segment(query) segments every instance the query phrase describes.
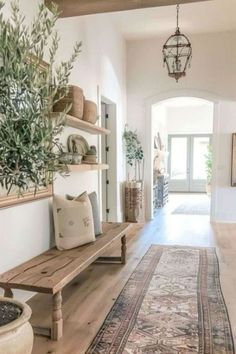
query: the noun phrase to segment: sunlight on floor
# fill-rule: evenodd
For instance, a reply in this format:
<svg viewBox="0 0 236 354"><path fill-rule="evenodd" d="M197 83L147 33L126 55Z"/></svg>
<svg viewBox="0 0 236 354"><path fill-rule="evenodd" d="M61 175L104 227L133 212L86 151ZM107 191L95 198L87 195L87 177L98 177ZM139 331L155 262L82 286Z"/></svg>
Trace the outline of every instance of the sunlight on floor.
<svg viewBox="0 0 236 354"><path fill-rule="evenodd" d="M192 246L199 246L206 247L215 245L212 226L210 222L210 217L209 213L196 213L197 206L203 204L210 206L210 202L206 194L170 194L169 201L164 208L160 208L157 212L153 220L145 226L145 231L153 232L156 236L155 242L159 244L181 245ZM183 205L186 211L186 215L184 212L178 213L175 211L179 208L183 209ZM193 209L193 214L188 210Z"/></svg>
<svg viewBox="0 0 236 354"><path fill-rule="evenodd" d="M194 215L210 215L210 207L211 201L209 197L205 193L186 194L172 194L172 192L169 196L169 203L168 207L172 209L172 214Z"/></svg>

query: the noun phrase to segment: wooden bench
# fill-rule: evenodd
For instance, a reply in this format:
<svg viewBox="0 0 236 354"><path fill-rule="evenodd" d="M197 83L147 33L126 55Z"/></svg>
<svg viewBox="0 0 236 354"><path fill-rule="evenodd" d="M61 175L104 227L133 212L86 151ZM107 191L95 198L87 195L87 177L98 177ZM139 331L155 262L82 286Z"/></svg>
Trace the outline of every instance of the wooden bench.
<svg viewBox="0 0 236 354"><path fill-rule="evenodd" d="M58 340L63 334L62 299L62 289L91 264L96 261L102 263L117 263L126 264L126 233L129 228L130 224L124 223L103 223L103 234L97 238L95 242L83 246L78 248L66 251L59 251L55 247L26 262L0 275L0 285L5 291L4 296L9 297L13 297L12 289L21 289L41 293L52 294L52 324L51 329L46 329L38 326L34 326L34 333L38 334L50 336L52 340ZM112 244L121 239L121 257L101 257L104 253Z"/></svg>

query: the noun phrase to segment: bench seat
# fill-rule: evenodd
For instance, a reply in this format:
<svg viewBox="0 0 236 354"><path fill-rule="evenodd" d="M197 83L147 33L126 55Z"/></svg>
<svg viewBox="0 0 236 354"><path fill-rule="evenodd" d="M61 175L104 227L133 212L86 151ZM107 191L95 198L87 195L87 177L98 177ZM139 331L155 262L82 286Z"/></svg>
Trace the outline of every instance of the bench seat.
<svg viewBox="0 0 236 354"><path fill-rule="evenodd" d="M0 275L0 285L5 291L5 297L13 297L12 289L19 289L49 294L53 294L52 323L52 327L50 333L51 339L58 340L62 335L62 299L61 292L63 288L91 264L96 261L110 263L118 262L122 264L126 263L126 234L131 224L123 223L103 223L103 234L97 237L95 242L67 251L59 251L55 247L26 262ZM101 257L114 242L121 240L121 257Z"/></svg>

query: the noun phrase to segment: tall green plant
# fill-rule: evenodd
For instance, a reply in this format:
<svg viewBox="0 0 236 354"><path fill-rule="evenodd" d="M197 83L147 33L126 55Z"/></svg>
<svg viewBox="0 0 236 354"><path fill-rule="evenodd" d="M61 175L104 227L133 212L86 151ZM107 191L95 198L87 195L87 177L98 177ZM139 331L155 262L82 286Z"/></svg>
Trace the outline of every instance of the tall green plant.
<svg viewBox="0 0 236 354"><path fill-rule="evenodd" d="M58 156L62 147L57 136L62 130L66 110L55 120L50 117L53 110L53 105L66 94L70 74L74 63L80 53L81 43L76 43L74 50L69 60L56 67L55 62L59 41L58 33L54 30L58 15L57 8L53 5L51 14L44 4L39 5L37 16L30 27L26 26L24 16L20 13L18 1L11 2L11 10L12 14L10 19L4 19L3 12L4 2L0 0L0 183L9 193L13 185L17 187L20 193L26 191L32 184L35 189L52 181L54 171L59 171ZM46 48L49 52L49 64L42 69L42 64Z"/></svg>
<svg viewBox="0 0 236 354"><path fill-rule="evenodd" d="M144 157L144 154L142 146L136 131L129 130L127 125L123 134L123 138L125 142L126 157L126 161L127 163L130 167L134 167L135 175L135 180L139 179L140 180L144 177L142 176L141 175L141 165L143 161ZM138 169L138 174L137 172Z"/></svg>
<svg viewBox="0 0 236 354"><path fill-rule="evenodd" d="M207 177L207 183L210 184L211 184L212 177L212 173L213 157L212 146L210 145L208 145L208 151L206 155L205 156L205 162Z"/></svg>

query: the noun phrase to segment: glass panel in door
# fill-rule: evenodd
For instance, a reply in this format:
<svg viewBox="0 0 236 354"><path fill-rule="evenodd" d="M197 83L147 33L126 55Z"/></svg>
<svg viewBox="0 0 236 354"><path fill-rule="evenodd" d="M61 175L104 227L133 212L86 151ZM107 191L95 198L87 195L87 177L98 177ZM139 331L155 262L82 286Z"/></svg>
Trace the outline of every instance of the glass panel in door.
<svg viewBox="0 0 236 354"><path fill-rule="evenodd" d="M191 146L192 146L191 162L190 163L191 168L190 171L191 171L190 176L190 191L195 192L205 192L205 188L207 176L206 169L206 156L208 151L208 147L210 143L210 136L192 136Z"/></svg>
<svg viewBox="0 0 236 354"><path fill-rule="evenodd" d="M170 191L188 191L189 185L189 179L188 175L189 171L188 155L189 143L188 137L184 136L169 136L169 147L170 157L169 161L170 183Z"/></svg>

